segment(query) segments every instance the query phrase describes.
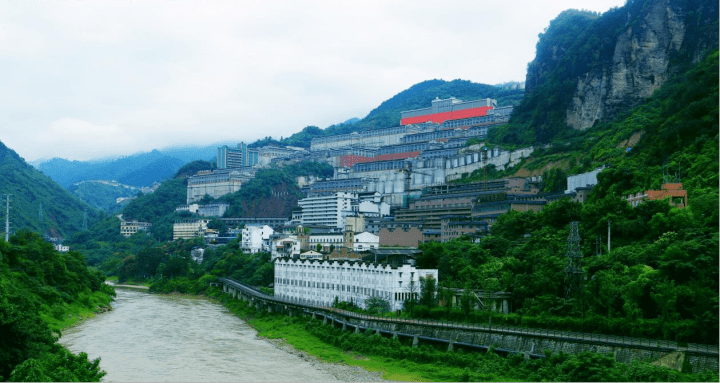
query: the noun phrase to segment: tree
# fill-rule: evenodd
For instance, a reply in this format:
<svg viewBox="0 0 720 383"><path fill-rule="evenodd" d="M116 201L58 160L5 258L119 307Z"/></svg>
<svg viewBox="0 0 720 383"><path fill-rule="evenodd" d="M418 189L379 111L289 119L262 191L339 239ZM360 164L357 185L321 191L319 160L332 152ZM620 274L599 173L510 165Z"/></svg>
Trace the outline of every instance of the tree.
<svg viewBox="0 0 720 383"><path fill-rule="evenodd" d="M420 304L430 308L437 306L437 287L435 278L431 274L426 277L420 277Z"/></svg>

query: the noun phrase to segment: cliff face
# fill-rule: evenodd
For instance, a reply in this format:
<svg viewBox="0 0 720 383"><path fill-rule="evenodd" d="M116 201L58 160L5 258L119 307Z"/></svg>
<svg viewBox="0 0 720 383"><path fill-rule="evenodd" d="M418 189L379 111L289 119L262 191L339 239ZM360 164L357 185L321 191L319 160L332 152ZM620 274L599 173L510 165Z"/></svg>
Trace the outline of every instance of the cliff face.
<svg viewBox="0 0 720 383"><path fill-rule="evenodd" d="M529 92L549 81L555 81L559 83L555 88L562 102L558 106L565 109L564 122L572 128L582 130L591 127L597 121L607 121L640 103L688 64L698 62L710 51L718 48L718 1L692 0L630 0L624 7L611 10L599 17L578 11L573 21L567 14L555 20L538 44L536 58L529 66L527 81Z"/></svg>
<svg viewBox="0 0 720 383"><path fill-rule="evenodd" d="M592 126L595 121L610 118L629 106L633 106L649 96L664 83L669 75L670 60L672 55L680 51L686 34L685 13L683 8L669 0L653 2L648 8L648 13L636 16L632 23L628 24L617 38L611 62L597 71L586 73L577 78L576 88L567 111L566 124L576 129L584 129ZM632 16L628 11L628 20L632 20Z"/></svg>

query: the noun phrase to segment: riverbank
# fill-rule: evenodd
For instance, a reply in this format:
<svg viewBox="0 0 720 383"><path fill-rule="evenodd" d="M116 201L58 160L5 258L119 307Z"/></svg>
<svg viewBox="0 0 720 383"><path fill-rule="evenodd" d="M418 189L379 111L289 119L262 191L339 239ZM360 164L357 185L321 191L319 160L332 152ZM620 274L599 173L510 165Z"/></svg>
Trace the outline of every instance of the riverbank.
<svg viewBox="0 0 720 383"><path fill-rule="evenodd" d="M52 332L61 332L69 328L76 326L86 320L95 317L95 316L112 310L111 302L113 298L105 292L98 291L90 294L82 293L75 302L54 305L47 310L40 311L40 317L47 323Z"/></svg>
<svg viewBox="0 0 720 383"><path fill-rule="evenodd" d="M364 381L458 381L467 373L463 367L439 366L429 363L418 363L408 360L356 352L324 342L306 328L307 319L298 317L290 317L256 311L255 307L248 307L241 301L233 299L217 289L209 289L206 296L223 305L231 312L247 323L258 332L258 336L274 344L279 348L308 360L329 372L339 380L349 382ZM487 376L485 381L518 381L509 377Z"/></svg>

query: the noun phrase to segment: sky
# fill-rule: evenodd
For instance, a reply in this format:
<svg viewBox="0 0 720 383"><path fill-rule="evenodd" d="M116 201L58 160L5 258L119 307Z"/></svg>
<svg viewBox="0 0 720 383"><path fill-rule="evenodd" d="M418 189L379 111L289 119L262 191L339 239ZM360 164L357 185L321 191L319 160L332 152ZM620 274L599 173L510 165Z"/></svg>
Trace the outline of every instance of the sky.
<svg viewBox="0 0 720 383"><path fill-rule="evenodd" d="M493 1L470 0L354 1L202 1L198 0L156 1L33 1L5 0L0 2L0 140L28 161L58 157L80 161L124 155L170 147L209 145L218 142L249 142L268 136L278 139L289 136L312 124L323 128L355 117L362 118L390 97L422 81L462 79L491 85L513 81L525 81L527 64L533 60L538 36L561 11L572 8L602 12L624 4L625 0L515 0Z"/></svg>

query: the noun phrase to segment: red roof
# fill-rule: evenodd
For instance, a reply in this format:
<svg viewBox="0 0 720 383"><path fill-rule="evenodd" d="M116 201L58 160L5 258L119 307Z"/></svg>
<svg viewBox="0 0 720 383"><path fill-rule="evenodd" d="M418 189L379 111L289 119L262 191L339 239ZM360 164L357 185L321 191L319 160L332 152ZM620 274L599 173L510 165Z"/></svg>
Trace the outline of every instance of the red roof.
<svg viewBox="0 0 720 383"><path fill-rule="evenodd" d="M442 123L448 120L456 120L477 117L486 116L488 111L494 108L488 106L483 107L473 108L459 110L412 117L401 119L401 125L429 122Z"/></svg>

